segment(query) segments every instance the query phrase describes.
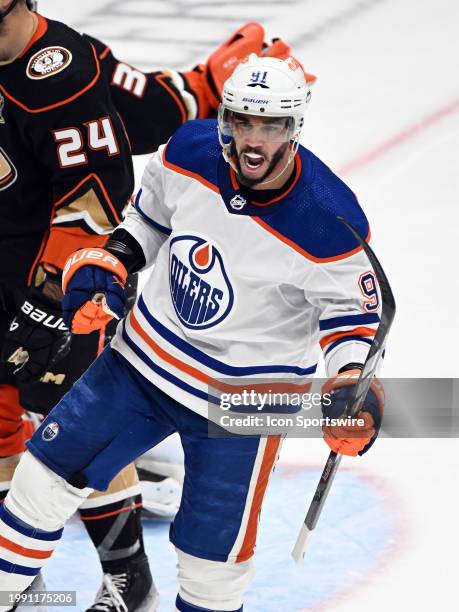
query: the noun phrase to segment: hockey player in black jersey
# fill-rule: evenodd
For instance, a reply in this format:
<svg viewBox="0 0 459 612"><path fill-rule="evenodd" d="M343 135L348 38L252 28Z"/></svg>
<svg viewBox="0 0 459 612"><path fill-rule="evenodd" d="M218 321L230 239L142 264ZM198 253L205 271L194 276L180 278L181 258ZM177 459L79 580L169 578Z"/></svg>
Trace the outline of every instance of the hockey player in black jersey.
<svg viewBox="0 0 459 612"><path fill-rule="evenodd" d="M145 74L117 60L103 43L79 34L64 25L31 12L25 0L0 1L0 335L4 362L0 367L0 488L5 496L19 456L24 447L24 409L46 415L100 351L115 329L113 323L102 332L71 338L60 317L60 273L67 254L82 246L101 246L119 222L134 185L130 154L151 152L187 119L208 116L218 105L219 86L227 76L225 61L229 55L240 59L249 52L263 49L263 29L254 23L241 30L210 57L207 64L187 73L163 72ZM135 470L131 465L115 478L106 492L93 496L82 510L86 527L99 552L104 572L104 585L94 609L115 610L114 598L120 596L128 610L141 609L145 604L154 605L154 589L143 549L139 518L140 498ZM279 40L264 52L281 55L289 50Z"/></svg>
<svg viewBox="0 0 459 612"><path fill-rule="evenodd" d="M11 9L10 3L0 2L4 17L0 26L0 105L2 109L0 123L0 272L2 356L5 361L0 367L0 458L0 483L4 497L24 443L23 409L45 414L86 369L104 343L104 334L95 334L86 342L71 338L60 317L60 298L59 279L63 258L71 244L93 246L103 243L110 232L120 221L134 185L130 147L120 118L113 103L93 47L78 34L66 26L30 12L21 0ZM121 591L128 609L137 609L141 602L152 601L156 595L143 546L139 514L141 501L135 468L130 466L114 479L106 495L96 496L89 502L87 512L100 519L85 522L101 559L105 581L119 583L119 576L126 576L125 587ZM141 581L131 581L134 576L143 576Z"/></svg>

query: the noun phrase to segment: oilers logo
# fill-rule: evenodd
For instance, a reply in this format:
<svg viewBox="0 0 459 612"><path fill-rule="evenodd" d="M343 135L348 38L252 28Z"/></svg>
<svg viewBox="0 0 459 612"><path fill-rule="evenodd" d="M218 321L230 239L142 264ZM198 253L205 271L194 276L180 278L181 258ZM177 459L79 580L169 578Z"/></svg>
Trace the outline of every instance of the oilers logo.
<svg viewBox="0 0 459 612"><path fill-rule="evenodd" d="M59 426L57 422L51 422L43 429L41 438L42 437L43 441L48 442L52 441L59 433Z"/></svg>
<svg viewBox="0 0 459 612"><path fill-rule="evenodd" d="M234 300L234 295L232 287L224 266L223 259L216 245L198 236L185 235L173 238L170 244L170 287L172 300L177 315L183 325L192 329L205 329L215 326L228 316L233 306Z"/></svg>

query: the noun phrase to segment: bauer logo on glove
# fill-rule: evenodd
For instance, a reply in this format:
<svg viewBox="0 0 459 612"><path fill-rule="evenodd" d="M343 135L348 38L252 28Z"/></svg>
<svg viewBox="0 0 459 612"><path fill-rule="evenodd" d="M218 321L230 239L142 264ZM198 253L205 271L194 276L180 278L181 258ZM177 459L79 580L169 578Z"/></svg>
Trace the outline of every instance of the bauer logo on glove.
<svg viewBox="0 0 459 612"><path fill-rule="evenodd" d="M19 307L17 316L13 320L5 337L5 341L2 353L2 360L14 366L13 372L17 381L22 383L38 381L48 370L52 366L67 355L70 349L71 335L61 316L60 303L50 299L36 289L32 289Z"/></svg>
<svg viewBox="0 0 459 612"><path fill-rule="evenodd" d="M104 329L113 318L120 320L124 315L126 300L124 290L127 277L127 272L125 267L118 258L102 248L95 248L78 251L70 256L66 263L63 275L63 287L64 295L63 304L64 320L75 334L86 334L98 330Z"/></svg>

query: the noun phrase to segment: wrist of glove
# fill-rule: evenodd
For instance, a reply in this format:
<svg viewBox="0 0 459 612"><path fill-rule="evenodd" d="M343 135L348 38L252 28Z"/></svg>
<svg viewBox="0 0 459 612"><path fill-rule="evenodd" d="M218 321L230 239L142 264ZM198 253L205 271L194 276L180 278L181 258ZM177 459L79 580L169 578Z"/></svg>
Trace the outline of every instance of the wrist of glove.
<svg viewBox="0 0 459 612"><path fill-rule="evenodd" d="M325 424L322 428L325 441L333 452L351 456L362 455L368 451L378 436L384 410L384 390L380 381L374 377L364 403L363 408L352 420L338 424ZM347 402L360 375L360 370L356 369L342 372L327 381L322 388L322 413L325 418L345 420L345 413Z"/></svg>
<svg viewBox="0 0 459 612"><path fill-rule="evenodd" d="M31 289L23 301L18 307L17 315L13 320L5 337L4 345L2 349L2 360L10 364L17 381L21 383L38 381L51 367L68 354L70 349L71 335L63 320L60 302L48 297L41 291L37 289Z"/></svg>
<svg viewBox="0 0 459 612"><path fill-rule="evenodd" d="M102 248L81 249L71 255L67 261L64 270L62 284L64 295L62 304L64 321L74 334L87 334L97 330L104 329L113 318L120 319L124 316L126 300L124 290L127 277L127 270L121 261L113 254Z"/></svg>

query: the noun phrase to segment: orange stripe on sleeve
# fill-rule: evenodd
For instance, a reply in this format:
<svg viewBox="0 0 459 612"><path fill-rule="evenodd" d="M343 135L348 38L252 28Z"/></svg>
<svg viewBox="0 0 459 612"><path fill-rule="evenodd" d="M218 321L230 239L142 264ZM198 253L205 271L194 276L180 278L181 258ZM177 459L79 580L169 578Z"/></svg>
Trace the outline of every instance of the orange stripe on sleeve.
<svg viewBox="0 0 459 612"><path fill-rule="evenodd" d="M99 59L103 60L107 56L110 51L110 47L106 47L103 52L99 55Z"/></svg>
<svg viewBox="0 0 459 612"><path fill-rule="evenodd" d="M377 330L366 327L359 327L351 330L348 330L341 332L334 333L324 337L320 342L320 345L322 349L331 343L347 336L373 337L374 337Z"/></svg>
<svg viewBox="0 0 459 612"><path fill-rule="evenodd" d="M46 264L50 264L61 270L64 268L67 259L71 254L79 249L88 248L103 247L108 239L109 235L92 234L88 234L78 227L73 228L63 227L53 227L40 260Z"/></svg>

